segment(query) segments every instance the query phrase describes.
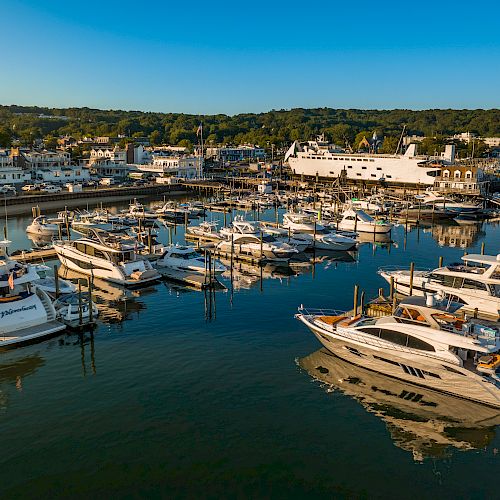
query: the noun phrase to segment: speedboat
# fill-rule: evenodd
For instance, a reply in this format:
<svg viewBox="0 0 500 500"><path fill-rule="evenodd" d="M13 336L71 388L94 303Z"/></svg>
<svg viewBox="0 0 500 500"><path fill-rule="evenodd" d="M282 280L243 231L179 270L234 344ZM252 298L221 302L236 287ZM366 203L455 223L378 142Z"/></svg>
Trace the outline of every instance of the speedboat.
<svg viewBox="0 0 500 500"><path fill-rule="evenodd" d="M99 315L99 311L96 305L92 300L88 292L83 292L81 293L73 293L62 296L55 301L54 304L59 320L70 327L74 327L91 324Z"/></svg>
<svg viewBox="0 0 500 500"><path fill-rule="evenodd" d="M301 307L296 317L310 329L321 343L332 353L353 364L402 380L491 406L500 409L500 378L496 372L500 364L497 360L500 348L500 332L498 324L485 324L473 319L466 320L460 317L458 312L460 304L445 303L439 304L428 298L411 297L401 302L393 315L379 318L366 317L360 314L353 316L351 312L328 310L312 310Z"/></svg>
<svg viewBox="0 0 500 500"><path fill-rule="evenodd" d="M394 224L384 221L386 220L377 220L372 217L362 210L357 209L350 207L343 212L342 219L339 223L338 227L342 230L361 232L367 232L375 234L382 234L391 232Z"/></svg>
<svg viewBox="0 0 500 500"><path fill-rule="evenodd" d="M54 222L50 222L45 215L41 215L34 218L31 224L26 227L26 232L30 234L42 236L53 236L58 235L62 228L60 224Z"/></svg>
<svg viewBox="0 0 500 500"><path fill-rule="evenodd" d="M162 270L169 269L200 274L207 274L208 270L207 265L207 261L204 256L197 252L194 246L190 246L170 245L165 247L163 255L156 261L155 265L158 271L162 274ZM215 272L216 274L220 274L226 271L226 267L218 260L213 260L211 272Z"/></svg>
<svg viewBox="0 0 500 500"><path fill-rule="evenodd" d="M188 226L186 230L186 235L191 236L202 239L217 240L222 240L222 235L217 229L218 223L215 221L203 221L198 225Z"/></svg>
<svg viewBox="0 0 500 500"><path fill-rule="evenodd" d="M91 229L87 237L74 241L55 241L54 247L62 264L68 268L86 275L93 276L125 286L135 287L159 280L161 277L148 260L137 254L141 245L135 240L95 229Z"/></svg>
<svg viewBox="0 0 500 500"><path fill-rule="evenodd" d="M39 278L32 281L33 285L41 289L54 298L57 294L64 295L74 293L77 291L76 285L69 281L58 277L57 279L49 274L47 272L51 269L47 266L42 264L29 264L29 266L34 268Z"/></svg>
<svg viewBox="0 0 500 500"><path fill-rule="evenodd" d="M10 241L4 239L0 244L0 347L12 347L50 336L65 329L65 325L57 320L56 312L51 299L45 291L33 284L39 277L34 267L22 264L10 258L7 252Z"/></svg>
<svg viewBox="0 0 500 500"><path fill-rule="evenodd" d="M441 293L446 297L463 304L463 309L471 312L477 309L479 314L487 316L497 320L500 315L500 254L496 256L490 255L469 254L461 257L464 263L454 264L430 270L414 270L413 277L412 295L423 296L429 293ZM391 267L384 267L379 269L378 274L390 283L393 277L395 290L404 295L410 295L410 270Z"/></svg>

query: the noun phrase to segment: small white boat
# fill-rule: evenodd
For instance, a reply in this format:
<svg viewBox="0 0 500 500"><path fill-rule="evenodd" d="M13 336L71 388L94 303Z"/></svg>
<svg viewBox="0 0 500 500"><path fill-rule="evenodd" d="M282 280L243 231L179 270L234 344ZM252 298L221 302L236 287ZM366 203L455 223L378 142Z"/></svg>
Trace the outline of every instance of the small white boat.
<svg viewBox="0 0 500 500"><path fill-rule="evenodd" d="M42 236L57 236L62 228L60 224L54 222L50 222L45 215L41 215L33 219L32 223L26 228L26 232L30 234Z"/></svg>
<svg viewBox="0 0 500 500"><path fill-rule="evenodd" d="M69 294L61 297L54 302L54 306L56 310L58 319L68 326L73 327L89 325L95 321L99 314L99 310L86 291L81 293L82 294L74 293Z"/></svg>
<svg viewBox="0 0 500 500"><path fill-rule="evenodd" d="M202 239L204 238L211 239L221 240L222 236L217 229L218 223L215 221L211 222L207 221L203 221L198 225L188 226L186 230L186 234L198 237Z"/></svg>
<svg viewBox="0 0 500 500"><path fill-rule="evenodd" d="M366 232L376 234L390 233L394 225L384 220L377 220L364 212L364 211L352 208L348 208L343 214L342 219L339 224L339 229L344 230L360 232Z"/></svg>
<svg viewBox="0 0 500 500"><path fill-rule="evenodd" d="M57 280L58 283L56 284L56 278L47 273L50 269L49 267L42 264L29 264L29 266L34 268L39 278L32 281L33 285L41 289L47 293L52 297L56 296L57 290L62 295L74 293L77 291L77 286L70 281L59 278Z"/></svg>
<svg viewBox="0 0 500 500"><path fill-rule="evenodd" d="M207 274L207 262L204 256L197 252L194 246L190 246L170 245L165 247L164 253L155 263L156 268L161 274L163 270L171 269L175 270L200 274ZM212 262L212 273L214 270L216 274L220 274L226 271L226 267L217 259Z"/></svg>

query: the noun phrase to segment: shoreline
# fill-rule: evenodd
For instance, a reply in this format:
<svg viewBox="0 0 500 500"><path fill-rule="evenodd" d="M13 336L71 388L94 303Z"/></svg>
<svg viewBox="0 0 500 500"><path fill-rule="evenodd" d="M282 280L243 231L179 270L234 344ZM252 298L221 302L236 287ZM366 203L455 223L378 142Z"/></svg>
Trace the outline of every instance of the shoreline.
<svg viewBox="0 0 500 500"><path fill-rule="evenodd" d="M187 195L189 190L178 191L173 191L160 193L156 192L150 192L132 193L111 195L106 197L101 194L94 196L89 192L90 196L75 198L69 198L53 199L45 201L34 201L27 200L21 203L9 205L1 204L0 209L0 217L21 215L26 214L31 214L32 207L39 206L42 212L58 209L71 208L84 208L93 206L97 206L101 204L107 205L111 203L130 200L136 198L145 198L156 195L171 198Z"/></svg>

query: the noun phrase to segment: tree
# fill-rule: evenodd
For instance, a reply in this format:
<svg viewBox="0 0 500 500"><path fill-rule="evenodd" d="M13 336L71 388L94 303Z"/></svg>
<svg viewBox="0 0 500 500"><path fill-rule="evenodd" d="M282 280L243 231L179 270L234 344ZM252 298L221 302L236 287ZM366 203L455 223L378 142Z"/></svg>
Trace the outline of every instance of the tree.
<svg viewBox="0 0 500 500"><path fill-rule="evenodd" d="M159 145L162 143L162 139L161 132L158 130L154 130L149 136L149 141L151 145L156 146L154 145Z"/></svg>
<svg viewBox="0 0 500 500"><path fill-rule="evenodd" d="M12 140L12 133L8 128L4 127L0 127L0 146L5 147L10 147Z"/></svg>
<svg viewBox="0 0 500 500"><path fill-rule="evenodd" d="M49 135L44 138L44 144L45 148L49 150L53 150L57 148L58 145L57 138L53 136Z"/></svg>
<svg viewBox="0 0 500 500"><path fill-rule="evenodd" d="M187 148L188 151L191 152L193 151L193 146L192 142L187 139L183 139L178 142L178 146L184 147Z"/></svg>
<svg viewBox="0 0 500 500"><path fill-rule="evenodd" d="M393 136L385 136L382 145L379 151L382 153L389 154L393 154L395 153L399 143L399 137Z"/></svg>

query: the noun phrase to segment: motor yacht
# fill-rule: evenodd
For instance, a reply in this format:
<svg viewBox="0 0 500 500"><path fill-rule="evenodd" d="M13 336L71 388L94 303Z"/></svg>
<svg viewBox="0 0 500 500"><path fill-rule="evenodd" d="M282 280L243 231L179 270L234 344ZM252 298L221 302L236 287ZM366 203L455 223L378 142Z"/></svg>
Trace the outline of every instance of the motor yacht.
<svg viewBox="0 0 500 500"><path fill-rule="evenodd" d="M490 255L469 254L460 258L464 263L454 264L430 270L414 270L413 279L412 295L423 296L428 293L438 292L454 301L462 302L464 310L471 312L477 309L479 314L484 315L496 320L500 318L500 254L496 256ZM410 289L410 270L391 267L379 268L378 274L390 283L393 277L395 290L404 295L409 295Z"/></svg>
<svg viewBox="0 0 500 500"><path fill-rule="evenodd" d="M97 229L91 229L87 237L74 241L55 241L54 247L62 264L72 270L88 275L111 281L124 286L140 286L157 280L161 277L148 261L137 253L142 245L130 238L125 238L119 235L107 233Z"/></svg>
<svg viewBox="0 0 500 500"><path fill-rule="evenodd" d="M224 239L220 233L217 228L218 224L216 221L203 221L198 225L188 226L186 230L186 235L196 237L201 239L218 240Z"/></svg>
<svg viewBox="0 0 500 500"><path fill-rule="evenodd" d="M306 234L304 238L297 237L285 229L266 225L259 221L249 221L244 219L241 215L237 215L230 226L225 227L220 230L221 235L227 239L231 239L232 235L254 235L260 238L262 236L267 243L274 242L286 243L301 252L305 251L309 247L313 247L313 235Z"/></svg>
<svg viewBox="0 0 500 500"><path fill-rule="evenodd" d="M50 336L65 329L65 325L56 320L56 311L50 298L45 291L33 284L39 277L34 267L22 264L8 257L8 247L11 241L3 240L0 244L0 347L11 347Z"/></svg>
<svg viewBox="0 0 500 500"><path fill-rule="evenodd" d="M220 241L217 245L217 250L229 254L233 252L237 255L243 255L277 261L287 261L295 255L299 253L298 250L287 244L275 241L266 241L266 235L261 238L253 234L233 234L230 239ZM274 240L270 236L269 239Z"/></svg>
<svg viewBox="0 0 500 500"><path fill-rule="evenodd" d="M390 233L394 225L384 220L377 220L372 217L362 210L357 209L350 207L343 212L341 220L338 225L339 229L344 230L360 232L367 232L375 234Z"/></svg>
<svg viewBox="0 0 500 500"><path fill-rule="evenodd" d="M31 224L27 226L26 231L29 234L41 236L45 236L49 237L58 235L62 229L61 225L55 222L50 222L45 215L41 215L34 218Z"/></svg>
<svg viewBox="0 0 500 500"><path fill-rule="evenodd" d="M171 269L179 271L201 274L208 274L207 261L203 255L196 251L195 247L191 246L170 245L165 247L164 253L155 263L156 268L161 274L163 270L169 270ZM215 272L215 274L221 274L226 271L226 267L217 259L212 262L212 268L211 272Z"/></svg>
<svg viewBox="0 0 500 500"><path fill-rule="evenodd" d="M312 235L313 241L313 247L318 250L348 251L356 247L356 240L350 235L343 234L333 229L328 229L323 225L316 221L313 215L302 213L294 213L290 212L283 215L283 227L289 229L293 234L295 238L300 238L302 234Z"/></svg>
<svg viewBox="0 0 500 500"><path fill-rule="evenodd" d="M393 315L379 318L372 318L340 311L326 310L312 310L301 307L296 317L307 326L324 346L334 354L349 362L392 377L482 403L500 409L500 378L496 372L500 366L500 333L498 325L482 323L475 319L466 320L457 315L457 305L435 303L420 297L411 297L400 303Z"/></svg>

